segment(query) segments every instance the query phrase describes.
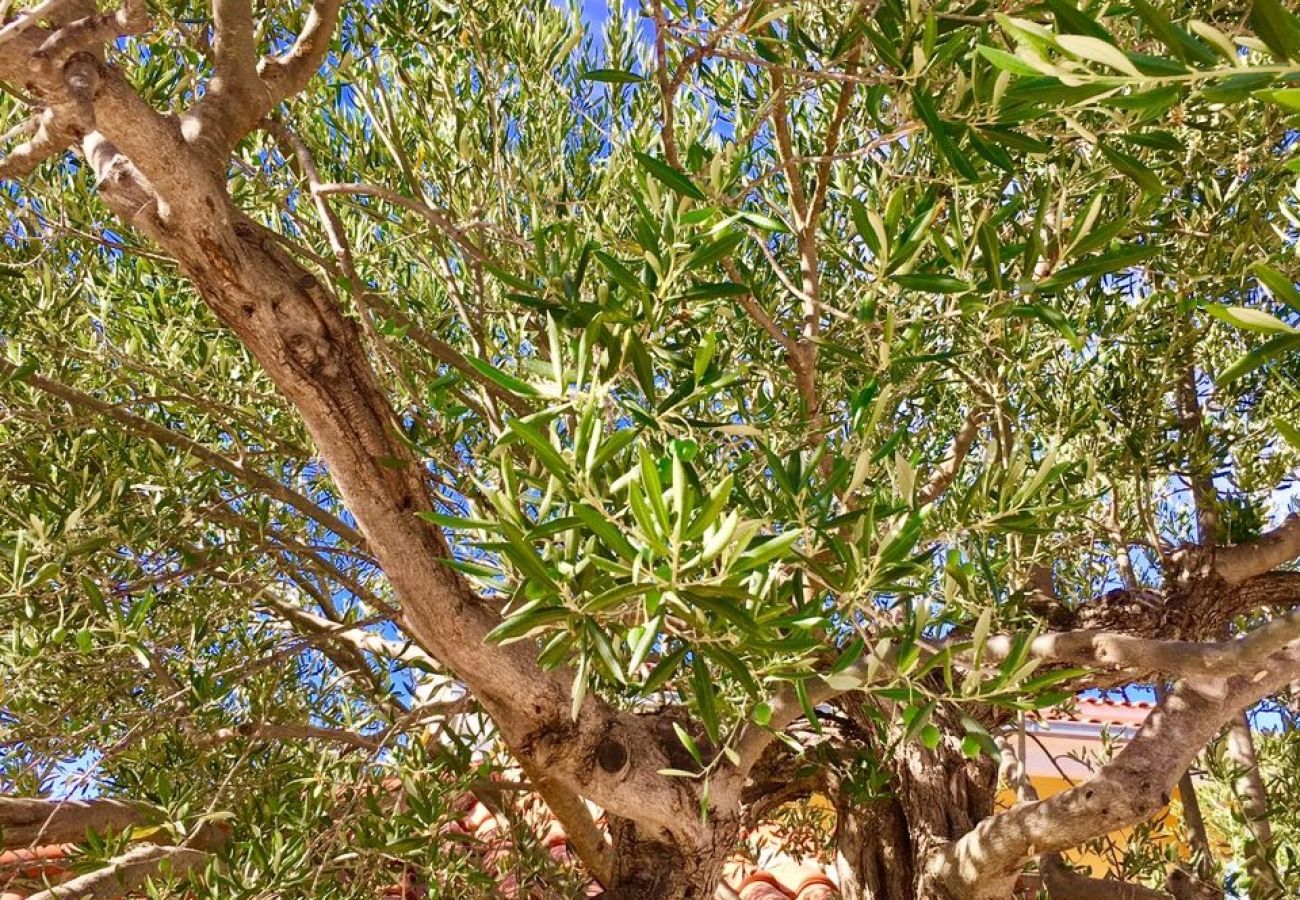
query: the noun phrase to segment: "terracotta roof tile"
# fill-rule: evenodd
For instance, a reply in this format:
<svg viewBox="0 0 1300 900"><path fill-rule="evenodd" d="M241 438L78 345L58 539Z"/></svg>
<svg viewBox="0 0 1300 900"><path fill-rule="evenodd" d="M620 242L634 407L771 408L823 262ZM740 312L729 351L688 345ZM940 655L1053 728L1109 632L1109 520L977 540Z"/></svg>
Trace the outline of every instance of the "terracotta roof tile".
<svg viewBox="0 0 1300 900"><path fill-rule="evenodd" d="M1115 700L1100 698L1081 698L1076 701L1074 710L1068 713L1057 710L1046 711L1046 715L1040 717L1047 721L1056 720L1082 722L1091 724L1132 727L1141 725L1154 708L1154 704L1146 701Z"/></svg>

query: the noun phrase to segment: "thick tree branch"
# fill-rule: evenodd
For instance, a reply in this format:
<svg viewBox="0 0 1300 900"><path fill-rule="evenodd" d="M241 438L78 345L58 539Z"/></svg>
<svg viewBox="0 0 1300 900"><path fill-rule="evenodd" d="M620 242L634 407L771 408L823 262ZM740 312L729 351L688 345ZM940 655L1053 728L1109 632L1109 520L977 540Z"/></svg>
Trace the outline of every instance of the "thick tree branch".
<svg viewBox="0 0 1300 900"><path fill-rule="evenodd" d="M43 844L78 843L84 840L88 832L122 832L129 828L157 822L161 817L158 810L146 804L101 798L87 801L0 797L0 848L8 850Z"/></svg>
<svg viewBox="0 0 1300 900"><path fill-rule="evenodd" d="M117 69L100 67L101 83L94 100L95 128L83 142L83 151L98 177L100 188L121 197L128 211L128 221L148 230L184 219L211 219L225 198L224 169L216 170L201 156L194 153L182 131L182 123L163 116L142 100Z"/></svg>
<svg viewBox="0 0 1300 900"><path fill-rule="evenodd" d="M987 819L963 837L939 848L926 860L926 878L958 900L990 900L1007 896L1021 867L1036 855L1069 849L1092 838L1151 817L1167 804L1174 785L1199 751L1236 712L1259 701L1300 675L1300 648L1294 647L1261 660L1258 673L1252 678L1235 676L1227 680L1223 693L1207 694L1187 682L1179 682L1124 749L1086 781L1046 800L1023 803Z"/></svg>
<svg viewBox="0 0 1300 900"><path fill-rule="evenodd" d="M596 823L586 803L571 790L548 776L527 762L520 762L534 789L563 827L570 845L595 879L604 884L610 884L613 872L613 848L609 840Z"/></svg>
<svg viewBox="0 0 1300 900"><path fill-rule="evenodd" d="M284 55L258 60L250 0L213 0L214 24L214 76L203 95L183 119L186 138L213 168L224 173L227 157L236 144L273 109L302 90L324 63L343 0L317 0L311 5L293 46Z"/></svg>
<svg viewBox="0 0 1300 900"><path fill-rule="evenodd" d="M1121 633L1081 630L1039 636L1029 644L1029 657L1051 662L1083 666L1146 672L1154 671L1185 678L1220 679L1235 675L1253 675L1268 655L1300 640L1300 609L1279 617L1239 638L1220 642L1166 641L1136 637ZM1014 645L1011 636L999 635L986 640L983 658L993 663L1004 659Z"/></svg>
<svg viewBox="0 0 1300 900"><path fill-rule="evenodd" d="M1234 678L1257 678L1277 652L1300 653L1300 609L1275 619L1238 639L1217 642L1165 641L1136 637L1124 633L1081 630L1043 635L1029 642L1028 657L1053 663L1105 669L1119 669L1138 673L1159 672L1191 680L1202 692L1221 697ZM740 758L735 771L746 775L776 735L804 715L804 707L793 685L785 685L767 701L773 713L766 729L747 722L734 746ZM843 693L868 687L877 675L890 669L896 657L896 650L891 646L882 658L868 654L832 678L808 681L805 693L813 705L824 703ZM1015 642L1011 635L995 635L987 639L980 659L986 664L1004 660ZM969 657L959 655L956 665L969 664ZM922 660L933 654L934 648L922 650Z"/></svg>
<svg viewBox="0 0 1300 900"><path fill-rule="evenodd" d="M1095 878L1079 874L1068 867L1058 852L1040 856L1039 869L1052 900L1171 900L1170 894L1133 883L1110 879Z"/></svg>
<svg viewBox="0 0 1300 900"><path fill-rule="evenodd" d="M107 13L93 13L69 22L61 27L43 43L38 52L38 65L46 61L65 60L76 53L86 52L97 53L101 46L118 38L141 34L153 26L148 13L146 0L124 0L117 10Z"/></svg>
<svg viewBox="0 0 1300 900"><path fill-rule="evenodd" d="M213 76L185 119L186 136L192 145L198 146L214 166L224 167L230 151L264 114L278 102L258 73L258 58L251 0L212 0L213 24Z"/></svg>
<svg viewBox="0 0 1300 900"><path fill-rule="evenodd" d="M34 6L20 12L14 20L0 29L0 48L13 41L25 32L42 21L57 17L64 10L74 4L77 0L43 0Z"/></svg>
<svg viewBox="0 0 1300 900"><path fill-rule="evenodd" d="M65 150L94 126L93 100L102 87L97 53L99 45L118 37L142 32L150 25L144 0L128 0L115 13L94 14L94 6L81 0L55 1L29 9L0 31L0 80L23 85L35 95L21 97L41 109L29 123L6 137L29 131L33 137L13 150L0 164L0 177L17 177L28 173L41 162ZM49 21L53 30L37 26L40 21Z"/></svg>
<svg viewBox="0 0 1300 900"><path fill-rule="evenodd" d="M1060 852L1048 852L1038 858L1039 872L1052 900L1158 900L1171 900L1170 895L1135 884L1111 879L1098 879L1076 873L1067 865ZM1019 739L1018 747L1007 734L999 737L997 743L1002 753L1000 776L1007 786L1015 788L1018 802L1038 802L1040 798L1025 765L1025 734L1023 719L1018 733Z"/></svg>
<svg viewBox="0 0 1300 900"><path fill-rule="evenodd" d="M32 895L27 900L115 900L128 894L145 884L149 879L161 876L179 876L206 865L211 855L201 850L185 847L142 844L111 860L107 866L73 878L63 883Z"/></svg>
<svg viewBox="0 0 1300 900"><path fill-rule="evenodd" d="M0 162L0 178L17 178L28 174L43 162L63 152L73 145L77 139L76 130L72 122L56 107L48 107L27 122L22 130L31 133L31 138L16 146Z"/></svg>
<svg viewBox="0 0 1300 900"><path fill-rule="evenodd" d="M237 84L244 86L256 81L258 60L251 0L213 0L212 7L214 24L213 45L213 61L215 77L228 87Z"/></svg>
<svg viewBox="0 0 1300 900"><path fill-rule="evenodd" d="M767 726L761 727L752 722L746 722L734 746L738 759L734 766L734 773L743 781L768 747L780 732L805 715L804 705L794 684L786 683L767 701L772 713ZM882 656L876 656L873 649L830 679L809 679L805 685L805 692L810 704L814 707L850 690L858 690L868 687L879 673L889 670L897 660L897 648L891 644Z"/></svg>
<svg viewBox="0 0 1300 900"><path fill-rule="evenodd" d="M134 222L172 254L216 315L237 334L292 404L298 408L342 494L402 604L405 628L434 656L460 676L496 722L508 746L573 791L591 798L613 814L626 814L691 841L705 826L680 814L680 788L657 773L669 763L650 723L641 717L619 713L589 693L575 722L570 716L572 675L564 670L543 674L536 664L536 648L523 642L504 647L487 644L486 635L500 621L496 608L475 595L459 575L442 563L451 553L440 531L415 515L434 506L425 473L397 433L398 423L361 345L356 325L341 314L337 301L323 285L221 197L219 211L161 226L157 219L136 214L131 197L110 189L104 195L116 212ZM597 747L612 741L626 748L628 766L611 772L596 765Z"/></svg>
<svg viewBox="0 0 1300 900"><path fill-rule="evenodd" d="M1216 865L1202 813L1195 783L1189 766L1180 776L1177 787L1182 808L1182 818L1189 835L1189 843L1194 855L1193 861L1200 874L1209 877L1215 873ZM1167 684L1162 680L1156 682L1156 694L1158 702L1163 702L1168 692Z"/></svg>
<svg viewBox="0 0 1300 900"><path fill-rule="evenodd" d="M258 68L271 93L274 105L299 93L320 68L329 50L331 39L342 5L342 0L314 0L293 46L283 55L264 59Z"/></svg>
<svg viewBox="0 0 1300 900"><path fill-rule="evenodd" d="M1253 577L1261 575L1300 557L1300 515L1290 515L1282 525L1249 542L1218 548L1214 558L1214 568L1216 573L1231 585L1237 585Z"/></svg>

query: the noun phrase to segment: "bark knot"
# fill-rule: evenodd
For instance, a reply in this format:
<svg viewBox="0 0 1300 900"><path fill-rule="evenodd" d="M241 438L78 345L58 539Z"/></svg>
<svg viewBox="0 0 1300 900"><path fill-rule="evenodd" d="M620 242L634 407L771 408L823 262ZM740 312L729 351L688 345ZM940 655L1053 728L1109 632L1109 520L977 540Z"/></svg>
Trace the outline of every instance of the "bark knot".
<svg viewBox="0 0 1300 900"><path fill-rule="evenodd" d="M330 355L326 343L317 336L302 330L295 330L284 336L284 345L291 359L300 367L311 375L330 374Z"/></svg>
<svg viewBox="0 0 1300 900"><path fill-rule="evenodd" d="M601 768L607 773L616 774L623 771L628 764L629 756L626 746L620 741L607 737L600 742L596 749L596 759Z"/></svg>

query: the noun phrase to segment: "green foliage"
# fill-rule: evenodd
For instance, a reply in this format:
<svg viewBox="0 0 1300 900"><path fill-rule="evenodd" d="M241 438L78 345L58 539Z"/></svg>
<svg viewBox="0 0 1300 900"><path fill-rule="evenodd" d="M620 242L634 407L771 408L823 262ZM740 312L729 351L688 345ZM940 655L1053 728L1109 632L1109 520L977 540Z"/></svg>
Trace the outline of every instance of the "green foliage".
<svg viewBox="0 0 1300 900"><path fill-rule="evenodd" d="M1300 787L1300 732L1295 729L1294 705L1289 709L1265 713L1266 728L1253 736L1262 784L1270 797L1269 821L1273 846L1269 862L1280 883L1288 886L1296 883L1300 875L1300 823L1295 804L1289 801ZM1207 822L1217 838L1228 845L1231 858L1242 861L1257 850L1256 838L1246 819L1236 787L1236 779L1242 774L1225 754L1222 745L1207 757L1207 779L1204 787ZM1232 896L1251 896L1252 878L1243 866L1237 866L1228 878Z"/></svg>
<svg viewBox="0 0 1300 900"><path fill-rule="evenodd" d="M1295 136L1300 27L1275 0L1254 3L1249 21L1209 3L1045 4L994 17L985 4L883 2L866 22L846 3L665 4L680 28L666 52L675 67L706 34L728 52L684 66L670 145L645 22L615 3L598 27L547 1L487 3L349 5L326 70L279 114L314 153L323 181L377 184L439 209L459 234L367 194L332 197L362 283L341 274L296 163L260 130L240 144L229 187L249 216L288 241L358 319L402 429L443 504L428 520L446 529L459 571L502 606L497 642L536 641L543 665L576 671L574 710L589 691L629 707L681 699L702 729L681 738L701 770L723 757L744 722L768 723L774 691L839 679L860 658L874 668L858 685L903 709L904 739L935 744L935 704L1031 709L1059 702L1070 671L1037 672L1025 649L1037 626L1027 602L1033 572L1049 568L1067 606L1117 584L1112 509L1147 578L1159 544L1192 535L1182 476L1202 466L1232 484L1236 524L1257 525L1275 488L1299 463L1296 244L1300 207ZM178 821L228 809L247 838L215 895L310 894L319 877L363 895L381 858L462 877L431 835L450 818L447 784L465 785L489 741L413 725L392 711L436 684L430 663L368 652L361 674L277 617L268 596L400 642L382 572L331 523L347 515L297 416L170 263L108 216L82 164L54 161L3 200L9 214L0 395L0 563L0 789L36 793L91 756L95 789L153 798ZM158 108L180 112L208 72L189 30L207 11L174 4L155 9L156 31L115 54L127 75ZM246 740L206 749L195 735L254 721L306 721L373 735L400 724L400 738L365 762L339 748ZM395 815L359 791L346 854L308 841L336 802L327 785L409 779L411 807ZM1210 399L1202 444L1179 434L1174 390L1188 371ZM973 449L934 497L926 493L971 412L981 415ZM1005 663L958 667L994 631L1017 635ZM268 12L264 39L292 33L296 15ZM972 717L964 750L989 752L989 733ZM290 506L248 472L284 485L304 502ZM231 462L223 468L194 455L191 441ZM69 402L50 383L91 397Z"/></svg>

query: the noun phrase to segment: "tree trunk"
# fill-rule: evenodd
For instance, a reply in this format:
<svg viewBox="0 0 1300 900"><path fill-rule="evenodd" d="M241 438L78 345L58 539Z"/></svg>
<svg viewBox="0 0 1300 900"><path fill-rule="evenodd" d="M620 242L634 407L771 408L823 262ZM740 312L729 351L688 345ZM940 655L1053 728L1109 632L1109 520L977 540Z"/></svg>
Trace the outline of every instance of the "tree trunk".
<svg viewBox="0 0 1300 900"><path fill-rule="evenodd" d="M610 816L610 830L613 841L613 873L603 896L615 900L711 900L721 880L724 863L734 849L734 841L737 831L735 819L710 822L708 841L698 846L684 846L673 842L665 836L649 835L630 820Z"/></svg>
<svg viewBox="0 0 1300 900"><path fill-rule="evenodd" d="M993 812L997 775L997 767L990 758L969 759L960 752L963 730L956 718L940 708L932 718L943 734L933 751L914 741L898 746L890 763L892 774L889 797L864 803L853 799L842 789L836 792L837 824L837 868L844 900L947 900L947 892L917 864L934 848L967 833Z"/></svg>
<svg viewBox="0 0 1300 900"><path fill-rule="evenodd" d="M859 804L845 797L837 804L836 845L836 869L844 900L911 900L914 894L915 874L913 854L906 818L897 799L889 798Z"/></svg>

